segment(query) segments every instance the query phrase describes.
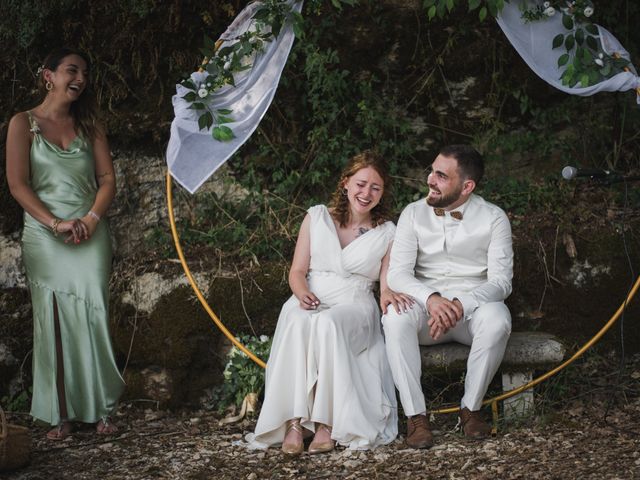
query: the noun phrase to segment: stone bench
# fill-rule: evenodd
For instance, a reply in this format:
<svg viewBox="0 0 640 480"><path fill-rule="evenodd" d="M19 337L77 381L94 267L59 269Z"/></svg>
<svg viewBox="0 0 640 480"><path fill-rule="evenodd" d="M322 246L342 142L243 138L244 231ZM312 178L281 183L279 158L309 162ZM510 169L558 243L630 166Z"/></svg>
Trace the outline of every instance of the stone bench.
<svg viewBox="0 0 640 480"><path fill-rule="evenodd" d="M509 391L530 382L533 377L534 370L542 370L547 371L559 365L565 357L566 347L553 335L541 332L513 332L510 337L500 369L502 376L503 391ZM428 372L466 370L466 363L470 348L468 346L453 342L431 346L421 346L421 350L423 373ZM533 389L529 389L503 401L504 413L505 418L514 418L532 413L533 409Z"/></svg>

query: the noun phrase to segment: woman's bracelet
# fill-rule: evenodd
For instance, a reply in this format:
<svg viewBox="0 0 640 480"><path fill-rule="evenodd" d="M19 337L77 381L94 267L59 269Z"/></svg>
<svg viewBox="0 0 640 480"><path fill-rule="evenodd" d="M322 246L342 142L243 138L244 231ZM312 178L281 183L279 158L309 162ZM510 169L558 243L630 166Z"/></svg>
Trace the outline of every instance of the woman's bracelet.
<svg viewBox="0 0 640 480"><path fill-rule="evenodd" d="M51 223L51 229L55 237L56 236L57 236L59 232L58 231L58 227L62 220L54 217L54 218Z"/></svg>
<svg viewBox="0 0 640 480"><path fill-rule="evenodd" d="M92 210L88 210L90 211L86 214L92 217L97 221L99 222L101 218L100 216L93 211Z"/></svg>

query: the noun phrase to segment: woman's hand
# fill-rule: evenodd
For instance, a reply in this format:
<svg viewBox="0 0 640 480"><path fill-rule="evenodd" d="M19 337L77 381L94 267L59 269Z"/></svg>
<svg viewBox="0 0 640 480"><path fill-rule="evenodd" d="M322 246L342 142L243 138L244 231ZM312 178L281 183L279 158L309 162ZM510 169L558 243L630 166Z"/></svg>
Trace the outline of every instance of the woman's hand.
<svg viewBox="0 0 640 480"><path fill-rule="evenodd" d="M299 294L295 294L299 301L300 307L306 310L315 310L320 304L319 300L312 291L306 290L308 291L300 292Z"/></svg>
<svg viewBox="0 0 640 480"><path fill-rule="evenodd" d="M76 218L77 219L66 220L60 221L57 225L56 229L57 233L68 234L65 240L65 243L74 242L72 243L79 244L83 240L87 238L87 233L88 231L86 225L83 224L81 220Z"/></svg>
<svg viewBox="0 0 640 480"><path fill-rule="evenodd" d="M415 302L412 296L396 292L388 288L384 288L380 294L380 304L383 314L386 314L388 305L392 304L398 314L404 312L413 307L412 306Z"/></svg>
<svg viewBox="0 0 640 480"><path fill-rule="evenodd" d="M80 220L84 225L86 229L86 234L87 236L83 239L87 240L92 237L97 227L99 220L93 216L88 213L83 217Z"/></svg>

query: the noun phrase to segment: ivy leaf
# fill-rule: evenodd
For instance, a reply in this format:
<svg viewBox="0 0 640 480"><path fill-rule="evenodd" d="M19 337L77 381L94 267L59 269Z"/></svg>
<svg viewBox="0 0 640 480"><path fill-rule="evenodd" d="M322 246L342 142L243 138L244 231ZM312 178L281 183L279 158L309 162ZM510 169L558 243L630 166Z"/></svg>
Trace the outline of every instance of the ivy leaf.
<svg viewBox="0 0 640 480"><path fill-rule="evenodd" d="M446 0L446 7L449 12L454 8L454 0Z"/></svg>
<svg viewBox="0 0 640 480"><path fill-rule="evenodd" d="M302 16L299 12L293 11L292 10L291 15L293 17L292 26L296 38L304 38L304 20Z"/></svg>
<svg viewBox="0 0 640 480"><path fill-rule="evenodd" d="M587 74L583 74L580 79L581 86L584 88L589 86L589 75Z"/></svg>
<svg viewBox="0 0 640 480"><path fill-rule="evenodd" d="M257 20L261 20L264 21L269 15L269 9L265 7L258 9L252 18ZM333 2L335 7L336 1L337 0L332 0L332 4Z"/></svg>
<svg viewBox="0 0 640 480"><path fill-rule="evenodd" d="M198 125L200 130L206 129L210 128L213 124L213 117L211 113L207 111L198 118Z"/></svg>
<svg viewBox="0 0 640 480"><path fill-rule="evenodd" d="M468 1L469 7L469 11L472 11L476 9L480 6L481 1L479 0L470 0Z"/></svg>
<svg viewBox="0 0 640 480"><path fill-rule="evenodd" d="M274 36L278 37L282 27L282 23L281 19L274 19L274 20L271 26L271 30Z"/></svg>
<svg viewBox="0 0 640 480"><path fill-rule="evenodd" d="M199 102L195 102L190 105L189 109L200 110L204 110L206 107L203 103Z"/></svg>
<svg viewBox="0 0 640 480"><path fill-rule="evenodd" d="M495 0L491 1L489 1L487 2L489 11L492 16L495 17L496 17L498 12L497 3Z"/></svg>
<svg viewBox="0 0 640 480"><path fill-rule="evenodd" d="M552 42L552 48L554 49L560 47L564 42L564 36L563 34L559 34L555 36Z"/></svg>
<svg viewBox="0 0 640 480"><path fill-rule="evenodd" d="M564 27L568 30L572 30L574 25L574 22L571 16L567 15L568 14L563 14L562 21Z"/></svg>
<svg viewBox="0 0 640 480"><path fill-rule="evenodd" d="M596 51L598 50L598 44L596 38L592 36L587 36L586 41L587 46L593 50Z"/></svg>
<svg viewBox="0 0 640 480"><path fill-rule="evenodd" d="M571 35L567 35L565 39L565 47L567 51L569 51L573 48L575 44L575 40L574 36L570 34Z"/></svg>
<svg viewBox="0 0 640 480"><path fill-rule="evenodd" d="M591 70L589 73L589 81L591 85L593 85L599 82L600 78L599 77L598 71L594 70Z"/></svg>
<svg viewBox="0 0 640 480"><path fill-rule="evenodd" d="M483 6L480 10L479 13L479 20L482 22L486 18L487 14L487 8Z"/></svg>
<svg viewBox="0 0 640 480"><path fill-rule="evenodd" d="M428 19L431 20L435 17L436 13L436 7L435 5L431 5L428 10Z"/></svg>
<svg viewBox="0 0 640 480"><path fill-rule="evenodd" d="M233 46L227 46L222 48L217 52L217 53L219 57L224 57L232 53L233 53L234 49Z"/></svg>
<svg viewBox="0 0 640 480"><path fill-rule="evenodd" d="M230 123L235 122L233 121L235 120L230 117L222 115L219 115L217 119L217 123L222 124L226 123Z"/></svg>
<svg viewBox="0 0 640 480"><path fill-rule="evenodd" d="M235 137L234 133L229 127L225 126L219 126L212 129L212 135L215 140L222 141L229 141Z"/></svg>
<svg viewBox="0 0 640 480"><path fill-rule="evenodd" d="M579 28L579 29L576 30L575 34L575 38L576 42L581 46L584 40L584 30Z"/></svg>
<svg viewBox="0 0 640 480"><path fill-rule="evenodd" d="M197 88L193 81L190 79L186 79L181 82L181 84L185 87L195 91Z"/></svg>
<svg viewBox="0 0 640 480"><path fill-rule="evenodd" d="M232 113L232 110L228 109L217 109L217 113L221 114L222 115L228 115Z"/></svg>
<svg viewBox="0 0 640 480"><path fill-rule="evenodd" d="M194 92L189 92L182 97L185 101L192 102L194 101L198 98L196 93Z"/></svg>
<svg viewBox="0 0 640 480"><path fill-rule="evenodd" d="M565 53L558 58L558 67L561 67L568 63L569 58L569 54Z"/></svg>
<svg viewBox="0 0 640 480"><path fill-rule="evenodd" d="M584 65L591 65L593 62L593 56L591 52L587 49L583 49L582 54L582 60Z"/></svg>
<svg viewBox="0 0 640 480"><path fill-rule="evenodd" d="M219 75L220 70L219 66L215 63L213 62L209 62L206 67L206 71L212 76L215 77Z"/></svg>
<svg viewBox="0 0 640 480"><path fill-rule="evenodd" d="M590 34L594 36L598 36L598 30L596 26L592 24L589 24L585 26L586 31Z"/></svg>
<svg viewBox="0 0 640 480"><path fill-rule="evenodd" d="M212 38L207 35L204 35L203 43L204 47L205 48L212 51L215 51L215 42Z"/></svg>
<svg viewBox="0 0 640 480"><path fill-rule="evenodd" d="M605 77L607 77L610 75L611 71L611 65L609 64L607 64L599 70L599 73Z"/></svg>

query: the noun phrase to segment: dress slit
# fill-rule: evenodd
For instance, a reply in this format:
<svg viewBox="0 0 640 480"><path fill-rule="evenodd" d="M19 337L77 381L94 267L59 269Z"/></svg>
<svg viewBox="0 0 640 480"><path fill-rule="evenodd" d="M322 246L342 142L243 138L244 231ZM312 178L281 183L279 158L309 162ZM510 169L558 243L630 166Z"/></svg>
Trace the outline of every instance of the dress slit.
<svg viewBox="0 0 640 480"><path fill-rule="evenodd" d="M53 314L55 345L56 367L56 394L61 421L66 420L68 417L66 403L66 394L64 382L64 356L62 344L61 332L59 316L59 310L56 297L54 292L52 292Z"/></svg>

